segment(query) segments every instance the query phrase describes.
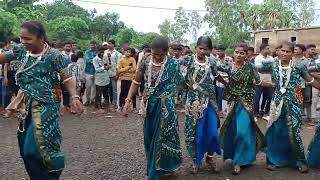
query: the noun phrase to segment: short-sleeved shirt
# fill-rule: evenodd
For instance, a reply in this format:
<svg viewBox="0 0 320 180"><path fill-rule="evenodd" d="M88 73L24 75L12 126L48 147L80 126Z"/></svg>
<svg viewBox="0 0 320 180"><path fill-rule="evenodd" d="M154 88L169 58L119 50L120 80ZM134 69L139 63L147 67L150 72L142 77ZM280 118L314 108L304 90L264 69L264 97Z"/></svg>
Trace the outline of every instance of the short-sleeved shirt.
<svg viewBox="0 0 320 180"><path fill-rule="evenodd" d="M59 72L63 71L67 67L70 62L70 59L59 52L58 50L50 48L43 56L39 57L27 56L27 51L22 44L14 45L12 49L6 53L6 58L9 62L15 59L21 60L21 66L18 71L16 77L17 82L20 87L23 91L26 96L31 98L40 102L49 103L55 103L59 102L59 98L57 93L57 89L60 88Z"/></svg>

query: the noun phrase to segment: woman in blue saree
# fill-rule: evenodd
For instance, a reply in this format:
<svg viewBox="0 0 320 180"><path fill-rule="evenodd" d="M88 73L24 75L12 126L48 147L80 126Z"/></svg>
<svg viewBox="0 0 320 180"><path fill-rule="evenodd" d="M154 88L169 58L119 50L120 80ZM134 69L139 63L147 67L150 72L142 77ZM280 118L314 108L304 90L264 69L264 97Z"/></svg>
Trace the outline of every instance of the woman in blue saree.
<svg viewBox="0 0 320 180"><path fill-rule="evenodd" d="M268 169L270 170L274 170L278 167L289 166L297 167L301 173L306 173L308 170L306 162L304 148L300 134L300 130L302 123L301 105L298 103L298 99L295 93L295 89L300 85L300 79L303 78L306 82L306 83L319 89L320 84L309 75L307 67L304 63L293 64L292 57L294 49L294 45L291 43L284 43L280 46L281 50L280 60L271 64L262 64L261 69L263 71L272 71L273 81L275 85L275 93L271 103L270 117L268 123L266 137L267 146L266 150Z"/></svg>
<svg viewBox="0 0 320 180"><path fill-rule="evenodd" d="M312 167L320 168L320 124L319 120L318 120L316 129L315 134L308 148L307 161L308 165Z"/></svg>
<svg viewBox="0 0 320 180"><path fill-rule="evenodd" d="M220 142L218 131L220 121L217 112L217 106L215 97L215 77L217 68L215 59L213 59L208 57L212 49L212 40L208 37L200 37L197 42L196 55L186 57L182 63L187 69L186 80L189 87L188 90L187 95L185 119L185 132L187 149L190 157L193 162L191 169L191 173L197 173L201 164L202 159L206 156L206 161L214 171L217 171L217 163L215 160L215 154L221 155Z"/></svg>
<svg viewBox="0 0 320 180"><path fill-rule="evenodd" d="M147 175L149 180L158 180L163 175L172 173L178 169L182 162L182 155L180 146L178 121L175 109L175 102L174 98L177 92L177 88L182 81L183 81L178 62L172 57L167 57L168 46L168 42L165 38L159 37L154 40L151 47L152 49L152 56L142 61L139 66L132 84L130 88L124 109L124 114L128 114L132 101L132 97L136 94L143 77L146 83L145 88L144 98L145 108L144 135L144 142L147 161Z"/></svg>
<svg viewBox="0 0 320 180"><path fill-rule="evenodd" d="M18 134L18 138L20 153L24 161L25 167L29 175L31 180L58 180L64 166L64 154L60 151L61 137L61 133L59 125L61 94L59 76L69 91L73 98L72 107L72 112L82 111L83 109L79 96L76 95L75 80L67 76L66 70L69 59L61 54L58 50L53 49L47 44L46 33L42 24L36 21L30 21L22 24L21 29L21 44L13 46L12 50L4 54L0 54L0 63L5 62L9 62L14 59L19 59L22 65L17 72L16 77L17 82L25 96L26 110L19 121Z"/></svg>
<svg viewBox="0 0 320 180"><path fill-rule="evenodd" d="M252 63L246 61L247 51L248 47L244 44L240 44L235 48L234 55L234 64L230 73L229 71L229 82L226 86L223 98L231 104L230 109L226 119L220 130L221 141L223 152L223 157L225 161L231 158L234 168L232 173L236 175L241 173L241 166L251 165L256 159L256 155L263 146L264 137L254 120L253 111L253 101L255 94L255 84L271 87L273 85L260 81L258 73Z"/></svg>

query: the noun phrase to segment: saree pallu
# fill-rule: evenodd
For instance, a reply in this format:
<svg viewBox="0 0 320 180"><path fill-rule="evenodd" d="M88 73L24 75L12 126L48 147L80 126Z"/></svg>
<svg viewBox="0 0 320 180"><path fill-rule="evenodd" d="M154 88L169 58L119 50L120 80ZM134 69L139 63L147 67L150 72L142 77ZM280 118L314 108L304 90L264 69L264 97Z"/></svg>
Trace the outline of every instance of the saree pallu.
<svg viewBox="0 0 320 180"><path fill-rule="evenodd" d="M148 179L152 180L156 180L160 179L160 176L167 173L171 173L177 170L180 166L182 162L182 154L180 146L178 122L177 116L175 112L175 105L174 96L167 95L160 97L153 94L148 98L147 105L146 115L144 123L144 141L145 149L147 160L147 173Z"/></svg>
<svg viewBox="0 0 320 180"><path fill-rule="evenodd" d="M25 99L26 105L26 112L21 116L18 129L18 141L20 150L20 154L24 161L25 166L31 180L58 180L61 173L64 167L64 154L60 151L61 137L61 133L59 125L59 121L60 103L42 103L30 98L26 97Z"/></svg>
<svg viewBox="0 0 320 180"><path fill-rule="evenodd" d="M221 139L222 143L223 155L224 160L231 159L233 165L240 165L238 166L248 165L252 164L256 159L256 155L258 151L262 149L264 145L264 138L262 133L256 124L253 118L253 108L252 103L246 104L242 101L238 101L233 104L229 113L226 120L221 128Z"/></svg>
<svg viewBox="0 0 320 180"><path fill-rule="evenodd" d="M267 147L266 151L267 159L267 163L273 165L280 167L287 166L293 166L297 167L306 164L304 149L303 143L300 134L300 129L302 124L300 104L288 103L288 100L284 100L280 115L278 119L268 128L266 135Z"/></svg>
<svg viewBox="0 0 320 180"><path fill-rule="evenodd" d="M219 118L217 113L209 101L207 108L203 110L203 115L200 119L194 120L190 115L186 115L185 131L187 148L190 157L195 165L200 166L201 162L206 152L208 155L212 155L215 153L219 155L221 154L219 134L218 133Z"/></svg>
<svg viewBox="0 0 320 180"><path fill-rule="evenodd" d="M308 165L312 167L320 167L320 122L318 119L318 122L315 134L308 148L307 161Z"/></svg>

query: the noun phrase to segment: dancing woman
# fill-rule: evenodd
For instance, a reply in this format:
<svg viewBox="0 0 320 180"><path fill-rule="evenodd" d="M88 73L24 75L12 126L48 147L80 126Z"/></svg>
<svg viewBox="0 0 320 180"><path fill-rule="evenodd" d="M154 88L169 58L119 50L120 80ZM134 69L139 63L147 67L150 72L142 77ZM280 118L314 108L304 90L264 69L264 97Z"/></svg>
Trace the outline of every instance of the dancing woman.
<svg viewBox="0 0 320 180"><path fill-rule="evenodd" d="M145 90L144 99L146 110L144 125L144 142L147 161L147 173L148 179L157 180L163 175L174 172L176 170L180 167L182 160L182 156L178 131L178 121L175 109L175 102L174 98L176 94L179 82L183 82L182 76L179 69L180 68L178 62L172 57L168 57L168 42L165 38L159 37L154 40L151 47L152 49L152 56L145 61L140 63L134 79L130 88L124 109L124 113L128 114L132 103L132 99L136 94L143 77L146 83Z"/></svg>
<svg viewBox="0 0 320 180"><path fill-rule="evenodd" d="M255 85L259 85L269 87L273 86L271 84L260 81L258 73L255 68L251 63L246 61L248 47L244 44L240 44L235 48L234 55L234 62L229 78L229 82L226 86L223 98L231 103L230 110L224 123L221 128L220 134L224 160L231 159L234 167L233 172L236 175L241 173L241 166L250 165L255 161L257 152L262 148L264 137L254 120L253 111L253 102L255 94Z"/></svg>
<svg viewBox="0 0 320 180"><path fill-rule="evenodd" d="M215 97L215 93L214 76L217 72L216 61L208 57L212 49L212 40L208 37L200 37L197 42L196 53L193 57L188 57L183 60L183 64L187 67L188 71L186 78L189 89L187 95L185 121L185 131L187 148L190 158L194 161L191 169L191 173L197 173L199 169L202 160L206 153L206 162L212 167L214 171L217 171L217 165L214 158L215 153L219 155L221 154L219 135L218 136L219 117L217 113L217 105Z"/></svg>
<svg viewBox="0 0 320 180"><path fill-rule="evenodd" d="M275 93L271 103L271 114L268 123L268 127L266 135L267 147L266 151L268 168L270 170L274 170L278 167L287 166L293 166L298 168L301 173L306 173L308 170L305 157L304 148L300 134L300 130L302 123L301 104L299 104L298 99L295 93L295 89L300 85L300 78L303 78L306 82L306 83L319 89L320 84L311 77L308 73L307 66L303 63L299 63L294 66L292 58L293 57L294 45L290 43L284 43L280 46L281 50L281 54L278 61L268 65L264 64L261 69L268 71L272 70L273 78L275 85Z"/></svg>
<svg viewBox="0 0 320 180"><path fill-rule="evenodd" d="M52 48L47 44L46 33L43 25L36 21L30 21L21 24L21 45L16 45L8 52L0 54L0 63L9 62L14 59L19 59L22 64L16 74L16 80L21 89L24 93L24 98L26 106L26 112L20 120L18 130L18 138L20 153L24 161L27 172L32 180L46 179L47 180L58 180L64 166L64 154L60 151L61 137L61 133L59 125L59 121L61 97L61 91L59 77L64 83L72 97L72 104L71 108L73 112L84 110L80 101L80 97L76 94L76 87L75 80L67 76L66 70L69 60L66 56L62 55L59 51Z"/></svg>

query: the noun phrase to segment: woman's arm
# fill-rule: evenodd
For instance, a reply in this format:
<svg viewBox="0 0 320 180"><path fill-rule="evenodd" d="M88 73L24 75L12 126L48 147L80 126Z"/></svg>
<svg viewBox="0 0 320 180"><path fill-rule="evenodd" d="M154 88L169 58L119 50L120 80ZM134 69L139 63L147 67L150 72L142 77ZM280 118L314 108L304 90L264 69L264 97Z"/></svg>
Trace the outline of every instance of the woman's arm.
<svg viewBox="0 0 320 180"><path fill-rule="evenodd" d="M0 64L7 63L8 63L8 61L6 57L6 54L4 53L0 53Z"/></svg>

